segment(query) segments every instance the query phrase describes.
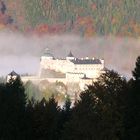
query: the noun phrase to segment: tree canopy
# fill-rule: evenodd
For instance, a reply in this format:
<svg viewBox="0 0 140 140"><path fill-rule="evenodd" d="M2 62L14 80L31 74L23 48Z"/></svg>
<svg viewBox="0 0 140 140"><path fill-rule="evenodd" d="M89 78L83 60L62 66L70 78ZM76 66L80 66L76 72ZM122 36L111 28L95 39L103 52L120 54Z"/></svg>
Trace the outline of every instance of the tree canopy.
<svg viewBox="0 0 140 140"><path fill-rule="evenodd" d="M79 140L127 140L139 140L140 138L139 129L140 131L140 95L139 76L140 74L139 69L140 57L138 57L136 61L136 65L133 72L134 79L127 80L116 72L112 70L108 70L99 77L96 82L93 83L93 85L89 85L87 89L81 93L79 98L74 105L71 105L71 101L68 97L63 107L59 107L57 102L53 95L48 101L44 98L37 101L32 98L27 100L25 88L19 77L15 79L11 79L6 83L0 83L0 139L4 140L15 139L28 140L32 139L37 140Z"/></svg>

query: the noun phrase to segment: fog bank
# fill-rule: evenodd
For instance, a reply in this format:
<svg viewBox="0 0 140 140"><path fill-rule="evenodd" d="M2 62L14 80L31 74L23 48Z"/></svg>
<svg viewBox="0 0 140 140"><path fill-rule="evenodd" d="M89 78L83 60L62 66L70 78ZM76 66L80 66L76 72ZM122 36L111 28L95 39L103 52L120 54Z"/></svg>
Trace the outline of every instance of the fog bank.
<svg viewBox="0 0 140 140"><path fill-rule="evenodd" d="M108 68L113 69L126 76L131 75L131 72L134 67L135 61L138 55L140 55L140 40L138 39L128 38L104 37L84 38L74 35L60 35L48 36L48 35L40 37L33 35L23 35L18 33L8 32L1 32L0 35L0 75L5 75L9 73L10 71L14 70L18 73L23 74L23 73L36 74L38 73L39 67L40 57L46 47L49 48L56 57L64 57L69 53L70 49L76 57L87 57L85 56L101 58L105 59L105 66Z"/></svg>

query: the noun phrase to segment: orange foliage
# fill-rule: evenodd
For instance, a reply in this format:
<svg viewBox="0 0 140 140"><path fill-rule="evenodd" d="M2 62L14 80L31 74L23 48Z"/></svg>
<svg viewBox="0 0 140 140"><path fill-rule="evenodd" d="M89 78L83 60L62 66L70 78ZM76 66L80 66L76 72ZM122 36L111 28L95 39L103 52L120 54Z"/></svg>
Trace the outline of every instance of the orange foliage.
<svg viewBox="0 0 140 140"><path fill-rule="evenodd" d="M93 20L92 17L88 16L89 17L78 17L77 22L77 24L82 25L89 25L93 24Z"/></svg>
<svg viewBox="0 0 140 140"><path fill-rule="evenodd" d="M65 31L66 29L66 25L65 24L61 24L53 25L41 24L43 25L38 25L35 29L35 33L39 34L43 34L42 35L46 33L54 34L57 33L61 33Z"/></svg>
<svg viewBox="0 0 140 140"><path fill-rule="evenodd" d="M1 22L0 25L0 30L4 29L5 28L7 27L3 24Z"/></svg>
<svg viewBox="0 0 140 140"><path fill-rule="evenodd" d="M95 35L95 31L93 27L91 26L90 26L86 28L85 33L85 37L93 37L91 36Z"/></svg>
<svg viewBox="0 0 140 140"><path fill-rule="evenodd" d="M91 6L92 10L96 10L97 8L97 6L94 2Z"/></svg>
<svg viewBox="0 0 140 140"><path fill-rule="evenodd" d="M47 24L43 24L36 27L36 32L39 33L47 33L48 31L48 25Z"/></svg>
<svg viewBox="0 0 140 140"><path fill-rule="evenodd" d="M133 30L136 34L140 34L140 24L138 24L137 23L133 26Z"/></svg>
<svg viewBox="0 0 140 140"><path fill-rule="evenodd" d="M95 33L94 26L94 22L92 17L88 16L89 17L78 17L77 20L77 26L75 26L79 29L82 27L84 30L84 34L86 37L90 37L94 35Z"/></svg>
<svg viewBox="0 0 140 140"><path fill-rule="evenodd" d="M117 22L118 22L116 18L113 17L111 21L112 24L117 24Z"/></svg>
<svg viewBox="0 0 140 140"><path fill-rule="evenodd" d="M60 24L56 25L49 26L49 33L58 33L62 32L64 27Z"/></svg>
<svg viewBox="0 0 140 140"><path fill-rule="evenodd" d="M140 24L136 23L136 22L131 20L128 24L123 26L121 31L122 35L131 36L136 35L136 36L140 34Z"/></svg>

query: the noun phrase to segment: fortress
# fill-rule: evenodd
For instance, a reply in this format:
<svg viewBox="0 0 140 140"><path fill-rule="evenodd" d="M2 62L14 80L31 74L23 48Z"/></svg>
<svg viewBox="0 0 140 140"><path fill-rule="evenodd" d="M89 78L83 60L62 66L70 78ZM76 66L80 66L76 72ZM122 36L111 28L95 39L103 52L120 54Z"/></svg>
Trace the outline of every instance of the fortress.
<svg viewBox="0 0 140 140"><path fill-rule="evenodd" d="M92 84L92 82L98 78L104 71L104 61L103 59L89 58L88 57L84 58L77 58L73 55L71 51L70 52L66 58L55 58L48 48L46 49L44 53L41 57L40 64L40 69L39 76L40 78L44 78L44 75L47 79L47 73L49 77L50 73L53 72L60 73L58 74L59 76L61 72L61 76L55 77L56 76L49 78L48 76L48 82L49 80L56 81L60 81L66 84L73 83L78 83L81 90L83 90L86 86L87 85ZM44 73L45 74L42 73L46 71L46 74Z"/></svg>
<svg viewBox="0 0 140 140"><path fill-rule="evenodd" d="M40 59L40 67L38 76L21 76L22 81L25 83L28 81L32 81L35 84L45 87L48 85L44 85L50 83L64 85L66 91L62 94L66 95L66 94L70 96L70 97L74 104L74 102L77 98L78 100L79 94L80 92L87 88L87 85L92 85L94 80L95 82L99 76L103 73L105 72L104 60L103 59L91 58L86 57L84 58L77 58L70 52L66 58L55 58L48 48L46 49ZM13 71L7 76L7 83L11 77L16 78L14 77L20 76ZM42 83L46 83L45 84L42 85ZM60 89L62 88L60 85ZM62 90L59 91L62 92Z"/></svg>

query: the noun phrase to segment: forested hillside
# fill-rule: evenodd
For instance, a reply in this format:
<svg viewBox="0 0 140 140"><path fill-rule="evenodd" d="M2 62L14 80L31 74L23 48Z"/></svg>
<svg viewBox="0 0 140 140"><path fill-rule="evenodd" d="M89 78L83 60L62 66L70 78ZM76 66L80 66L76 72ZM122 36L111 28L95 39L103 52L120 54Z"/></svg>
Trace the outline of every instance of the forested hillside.
<svg viewBox="0 0 140 140"><path fill-rule="evenodd" d="M83 36L106 35L128 36L139 37L140 35L140 12L139 14L140 0L56 0L7 0L1 1L1 5L0 7L1 11L0 18L0 27L2 28L9 27L13 29L27 32L40 33L74 33L79 34ZM5 19L10 22L3 22ZM5 3L5 11L3 6Z"/></svg>

